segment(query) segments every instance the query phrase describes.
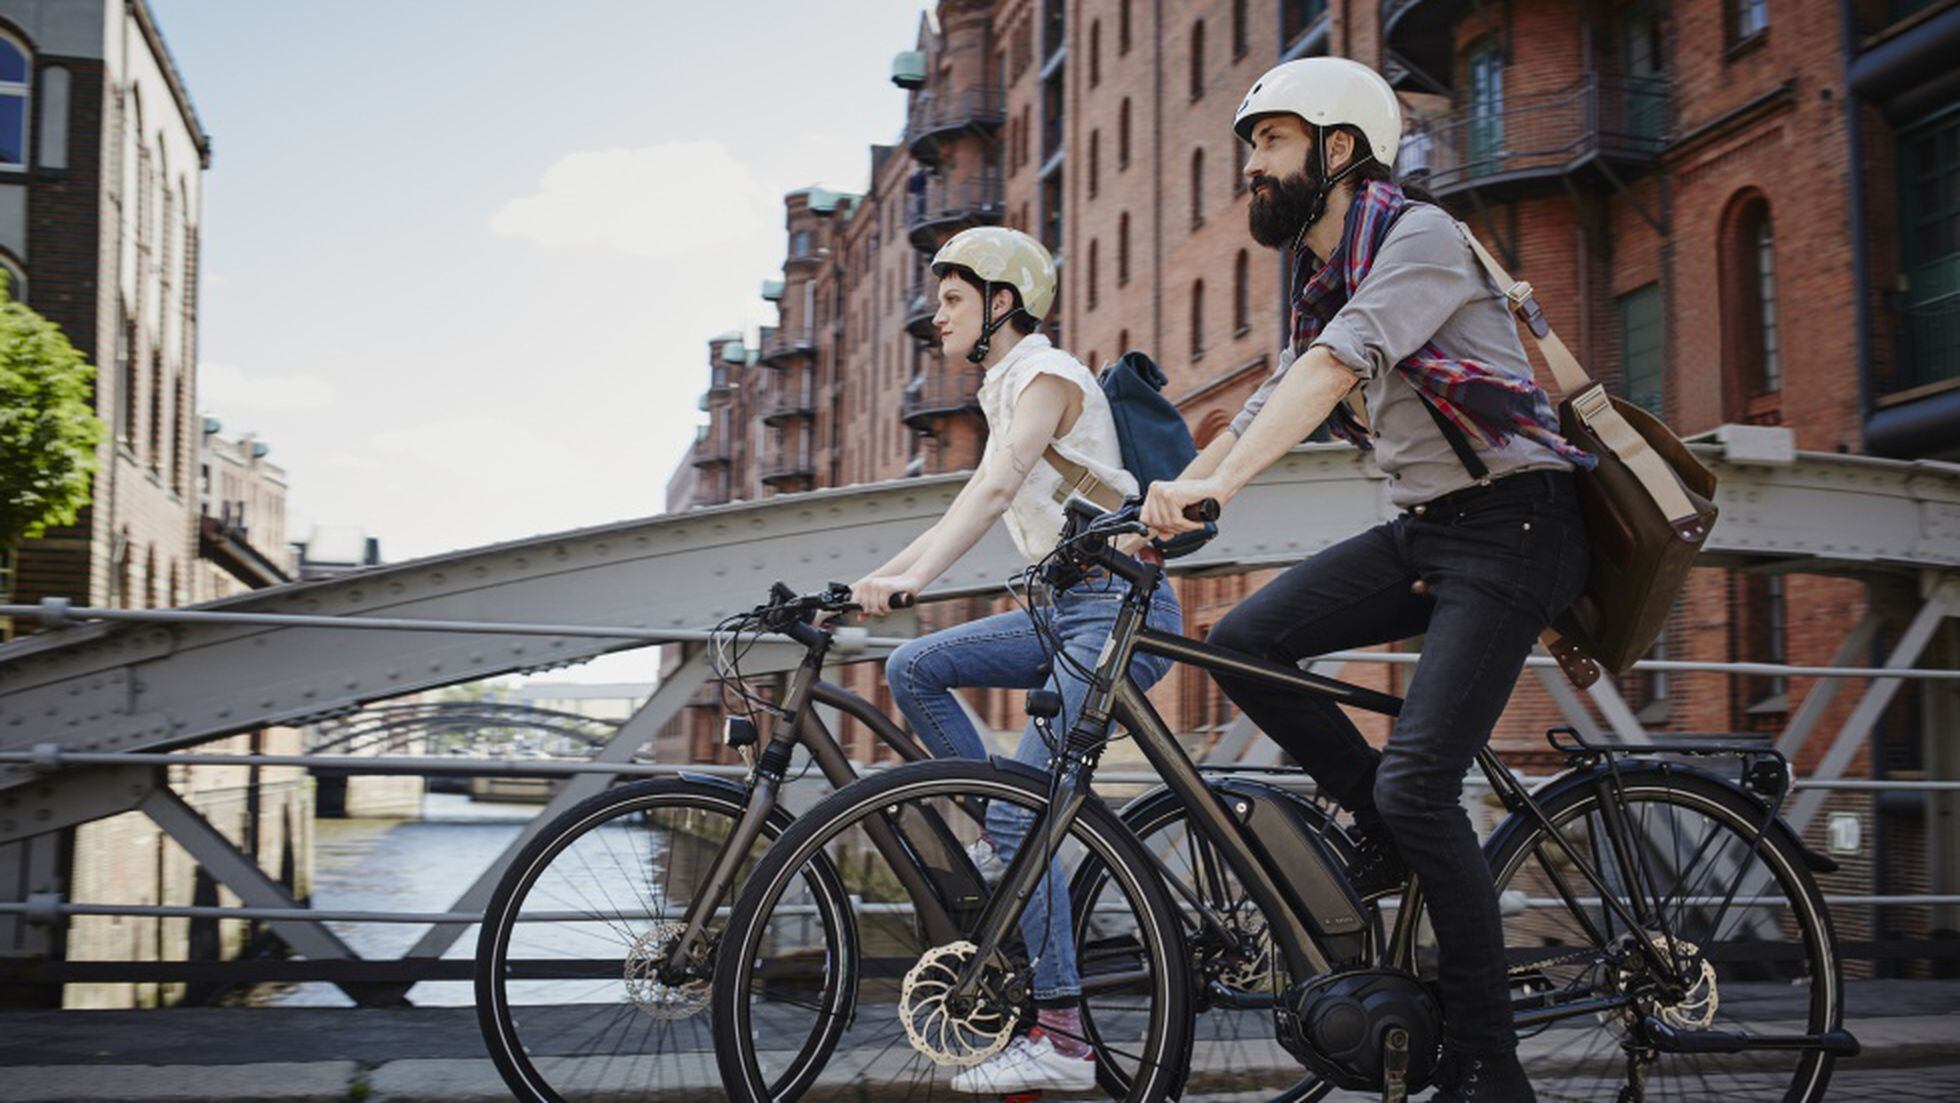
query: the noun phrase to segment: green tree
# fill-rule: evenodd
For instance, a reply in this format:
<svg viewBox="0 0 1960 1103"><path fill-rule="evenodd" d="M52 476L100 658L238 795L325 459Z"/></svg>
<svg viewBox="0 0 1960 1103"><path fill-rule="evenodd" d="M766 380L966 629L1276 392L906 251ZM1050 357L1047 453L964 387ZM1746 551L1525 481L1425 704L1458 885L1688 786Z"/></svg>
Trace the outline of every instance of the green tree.
<svg viewBox="0 0 1960 1103"><path fill-rule="evenodd" d="M27 306L13 300L0 273L0 601L12 600L14 558L21 540L41 535L48 526L70 524L89 500L97 447L105 431L90 402L95 370L56 325ZM7 638L11 626L0 619L0 639Z"/></svg>

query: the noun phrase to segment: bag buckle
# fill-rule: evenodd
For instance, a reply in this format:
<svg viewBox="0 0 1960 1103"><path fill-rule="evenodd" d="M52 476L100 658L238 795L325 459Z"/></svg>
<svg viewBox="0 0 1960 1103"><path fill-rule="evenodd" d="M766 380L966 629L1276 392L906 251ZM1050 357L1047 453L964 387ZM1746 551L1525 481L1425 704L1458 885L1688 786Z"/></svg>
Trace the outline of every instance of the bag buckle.
<svg viewBox="0 0 1960 1103"><path fill-rule="evenodd" d="M1511 304L1512 309L1527 325L1536 337L1543 338L1549 334L1549 325L1535 299L1533 286L1527 281L1516 281L1506 292L1506 296Z"/></svg>

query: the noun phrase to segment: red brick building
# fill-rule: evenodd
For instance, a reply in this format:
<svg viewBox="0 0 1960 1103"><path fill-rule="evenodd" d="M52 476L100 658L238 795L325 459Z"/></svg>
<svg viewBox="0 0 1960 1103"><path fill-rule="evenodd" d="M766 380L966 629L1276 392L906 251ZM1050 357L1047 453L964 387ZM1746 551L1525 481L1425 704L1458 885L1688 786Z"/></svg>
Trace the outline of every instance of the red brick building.
<svg viewBox="0 0 1960 1103"><path fill-rule="evenodd" d="M1960 76L1960 3L1925 0L1721 0L1473 3L1466 0L1216 0L1170 5L1132 0L948 0L920 26L917 49L896 59L892 79L908 93L908 123L897 147L875 147L866 195L791 194L778 328L764 332L755 398L708 398L713 421L690 460L697 474L729 470L737 498L954 469L973 463L984 427L972 403L977 378L923 344L932 302L922 266L940 241L962 227L995 221L1039 235L1061 262L1062 288L1049 332L1092 367L1135 347L1156 357L1201 444L1217 432L1270 368L1284 325L1282 258L1250 242L1233 110L1251 81L1278 60L1333 52L1378 66L1403 94L1408 126L1398 170L1419 177L1537 292L1555 326L1596 376L1691 436L1730 422L1787 427L1802 450L1960 459ZM1806 573L1797 562L1699 571L1656 653L1675 659L1853 662L1881 656L1919 598L1909 577L1883 583ZM1810 679L1658 673L1626 678L1620 688L1644 725L1662 731L1781 730ZM1855 771L1908 777L1952 768L1909 691ZM1181 671L1159 688L1160 707L1187 730L1218 729L1231 715L1201 672ZM1558 713L1535 678L1524 679L1496 739L1526 764ZM1199 635L1263 578L1250 575L1181 582L1189 631ZM1925 845L1925 802L1855 802L1903 854ZM1870 652L1841 653L1848 626L1876 614ZM1344 676L1394 686L1400 667L1348 668ZM1012 695L993 693L986 710L1001 727L1014 725ZM1960 652L1948 625L1929 665L1952 666ZM1850 708L1846 693L1817 729L1828 733ZM720 501L712 490L669 505Z"/></svg>

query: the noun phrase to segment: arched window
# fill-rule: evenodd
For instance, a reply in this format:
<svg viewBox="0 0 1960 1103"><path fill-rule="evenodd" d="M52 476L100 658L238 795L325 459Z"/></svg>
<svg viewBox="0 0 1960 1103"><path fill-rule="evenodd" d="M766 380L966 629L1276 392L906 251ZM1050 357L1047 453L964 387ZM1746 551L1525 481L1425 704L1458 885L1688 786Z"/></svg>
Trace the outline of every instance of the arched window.
<svg viewBox="0 0 1960 1103"><path fill-rule="evenodd" d="M1130 278L1130 214L1126 211L1119 216L1117 251L1117 283L1119 287L1127 284Z"/></svg>
<svg viewBox="0 0 1960 1103"><path fill-rule="evenodd" d="M1099 189L1100 140L1099 130L1092 130L1089 140L1088 151L1087 182L1088 196L1093 199L1097 194Z"/></svg>
<svg viewBox="0 0 1960 1103"><path fill-rule="evenodd" d="M1194 229L1202 225L1204 220L1203 183L1204 156L1202 147L1193 150L1190 169L1190 210L1191 224Z"/></svg>
<svg viewBox="0 0 1960 1103"><path fill-rule="evenodd" d="M1231 22L1232 50L1234 60L1243 58L1248 51L1247 16L1247 0L1232 0L1231 9Z"/></svg>
<svg viewBox="0 0 1960 1103"><path fill-rule="evenodd" d="M1120 0L1118 32L1118 44L1119 56L1126 55L1131 47L1132 37L1131 0Z"/></svg>
<svg viewBox="0 0 1960 1103"><path fill-rule="evenodd" d="M25 168L27 163L29 104L32 68L30 54L26 47L10 36L0 34L0 167Z"/></svg>
<svg viewBox="0 0 1960 1103"><path fill-rule="evenodd" d="M1190 49L1190 96L1194 101L1202 97L1205 84L1204 57L1205 35L1205 22L1201 18L1193 24Z"/></svg>
<svg viewBox="0 0 1960 1103"><path fill-rule="evenodd" d="M28 291L24 267L10 253L0 252L0 273L4 273L6 280L6 299L16 302L26 302Z"/></svg>
<svg viewBox="0 0 1960 1103"><path fill-rule="evenodd" d="M1096 87L1100 82L1100 20L1093 20L1090 27L1089 42L1088 81L1091 88Z"/></svg>
<svg viewBox="0 0 1960 1103"><path fill-rule="evenodd" d="M1120 330L1117 344L1119 357L1127 353L1130 349L1130 337L1128 329Z"/></svg>
<svg viewBox="0 0 1960 1103"><path fill-rule="evenodd" d="M1772 213L1767 198L1751 189L1733 200L1725 218L1721 252L1721 291L1724 337L1724 418L1731 421L1775 420L1769 411L1750 409L1753 401L1780 392L1782 382L1780 356L1781 346Z"/></svg>
<svg viewBox="0 0 1960 1103"><path fill-rule="evenodd" d="M1234 283L1233 304L1234 336L1242 335L1249 330L1249 256L1247 250L1239 250L1234 263Z"/></svg>
<svg viewBox="0 0 1960 1103"><path fill-rule="evenodd" d="M1087 285L1085 291L1085 308L1091 312L1096 308L1098 300L1099 254L1099 240L1092 239L1089 245L1087 264Z"/></svg>
<svg viewBox="0 0 1960 1103"><path fill-rule="evenodd" d="M1193 282L1191 291L1190 314L1190 352L1193 357L1202 355L1205 345L1204 339L1203 310L1204 285L1201 279Z"/></svg>
<svg viewBox="0 0 1960 1103"><path fill-rule="evenodd" d="M1128 168L1131 155L1131 101L1127 97L1122 100L1119 108L1118 139L1118 159L1119 171Z"/></svg>

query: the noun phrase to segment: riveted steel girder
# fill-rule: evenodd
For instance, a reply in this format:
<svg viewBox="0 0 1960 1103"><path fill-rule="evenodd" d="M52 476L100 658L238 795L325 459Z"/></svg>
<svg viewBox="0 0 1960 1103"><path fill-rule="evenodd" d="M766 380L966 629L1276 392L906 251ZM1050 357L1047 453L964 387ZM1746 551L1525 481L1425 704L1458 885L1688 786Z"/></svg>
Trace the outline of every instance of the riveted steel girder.
<svg viewBox="0 0 1960 1103"><path fill-rule="evenodd" d="M803 589L857 576L895 552L945 511L962 477L943 476L777 497L545 536L378 568L326 581L292 584L207 603L204 610L489 620L696 629L758 601L776 578ZM196 624L171 626L98 624L33 635L0 648L0 749L21 750L46 742L67 750L167 749L261 726L328 715L425 688L580 660L625 646L614 640ZM1707 548L1711 563L1800 562L1805 570L1949 569L1960 565L1960 466L1802 452L1785 462L1730 462L1723 444L1697 445L1721 479L1722 518ZM1218 540L1175 566L1181 571L1227 572L1290 564L1395 513L1374 465L1346 446L1308 445L1277 463L1230 505ZM1022 564L998 527L928 595L946 597L993 591ZM25 767L0 765L0 789L29 779Z"/></svg>

